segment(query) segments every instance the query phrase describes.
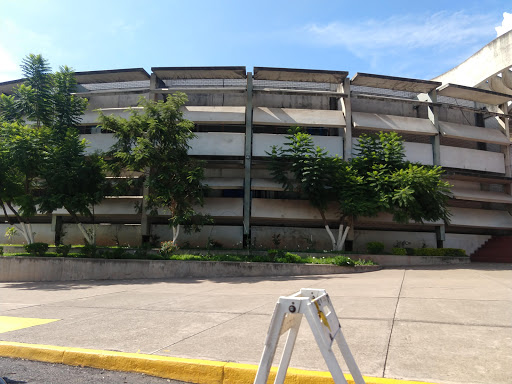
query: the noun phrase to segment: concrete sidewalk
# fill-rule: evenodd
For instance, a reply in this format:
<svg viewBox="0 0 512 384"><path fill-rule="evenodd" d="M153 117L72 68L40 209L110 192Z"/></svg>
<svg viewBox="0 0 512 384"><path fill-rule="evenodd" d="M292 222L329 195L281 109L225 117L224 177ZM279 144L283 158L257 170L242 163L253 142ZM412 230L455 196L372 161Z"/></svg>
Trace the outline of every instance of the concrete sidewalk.
<svg viewBox="0 0 512 384"><path fill-rule="evenodd" d="M466 266L390 269L358 274L271 278L225 278L201 280L193 279L168 280L92 281L49 283L0 283L0 316L60 320L40 325L0 333L0 340L16 342L150 354L208 360L258 364L274 306L279 296L291 294L304 287L327 289L338 315L347 341L363 374L369 376L447 383L512 383L512 265L494 265L472 264ZM303 321L290 366L310 370L327 370L307 323Z"/></svg>

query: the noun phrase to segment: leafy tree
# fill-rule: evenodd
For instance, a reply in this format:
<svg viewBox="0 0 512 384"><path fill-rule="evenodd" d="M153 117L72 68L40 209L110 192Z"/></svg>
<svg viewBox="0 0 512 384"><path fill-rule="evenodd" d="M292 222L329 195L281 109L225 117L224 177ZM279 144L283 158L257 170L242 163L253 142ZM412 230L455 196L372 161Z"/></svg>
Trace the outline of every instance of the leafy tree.
<svg viewBox="0 0 512 384"><path fill-rule="evenodd" d="M450 193L449 184L441 180L442 168L409 163L405 158L402 138L395 133L380 133L376 135L362 135L359 139L357 155L348 162L338 157L330 157L326 150L314 146L311 136L305 133L299 127L291 130L284 147L272 147L270 169L275 180L282 184L285 190L299 192L320 213L324 225L333 245L333 250L342 250L349 228L350 223L356 216L374 216L381 212L390 212L396 222L406 223L410 220L417 222L442 220L448 221L450 215L446 205ZM339 216L339 229L337 239L333 235L325 215L328 207L332 202L338 206Z"/></svg>
<svg viewBox="0 0 512 384"><path fill-rule="evenodd" d="M196 136L192 131L193 123L184 119L180 108L188 99L182 92L167 96L166 101L153 102L141 98L139 102L142 112L133 108L129 119L99 114L102 127L113 132L117 142L112 149L113 156L126 170L145 172L145 184L148 188L148 193L145 197L144 208L154 216L161 207L167 210L171 216L169 223L173 230L173 243L177 240L181 226L184 225L186 232L192 229L198 230L209 218L196 212L194 207L203 205L206 188L201 182L204 177L203 162L188 156L189 141Z"/></svg>
<svg viewBox="0 0 512 384"><path fill-rule="evenodd" d="M48 62L40 55L30 54L23 60L22 69L25 77L23 83L14 89L13 95L0 95L0 120L5 122L2 134L5 139L3 147L11 153L2 155L2 160L7 165L5 169L7 182L3 183L4 203L15 215L27 242L33 242L30 226L29 218L37 213L36 206L40 206L40 212L47 214L58 208L64 207L79 226L87 242L94 242L94 236L88 235L80 221L79 216L91 216L90 206L100 201L105 182L105 175L102 161L96 156L86 156L85 149L86 143L80 139L76 129L87 106L87 100L73 95L77 85L73 71L64 65L57 74L52 73ZM22 180L23 188L18 187ZM3 213L8 216L5 208Z"/></svg>
<svg viewBox="0 0 512 384"><path fill-rule="evenodd" d="M4 216L11 226L16 226L29 245L34 242L30 218L36 214L36 192L39 188L39 182L38 178L42 159L43 132L15 123L0 123L0 203ZM14 214L17 220L17 226L12 217L8 215L8 209Z"/></svg>
<svg viewBox="0 0 512 384"><path fill-rule="evenodd" d="M62 131L52 131L47 137L44 147L44 157L40 173L42 194L37 199L40 212L50 214L55 210L62 207L68 212L77 225L88 244L95 244L94 227L90 232L84 227L79 216L86 217L92 217L91 207L102 201L106 189L105 166L103 158L96 154L86 156L86 150L87 144L85 139L80 140L78 132L75 128L69 128L62 137Z"/></svg>

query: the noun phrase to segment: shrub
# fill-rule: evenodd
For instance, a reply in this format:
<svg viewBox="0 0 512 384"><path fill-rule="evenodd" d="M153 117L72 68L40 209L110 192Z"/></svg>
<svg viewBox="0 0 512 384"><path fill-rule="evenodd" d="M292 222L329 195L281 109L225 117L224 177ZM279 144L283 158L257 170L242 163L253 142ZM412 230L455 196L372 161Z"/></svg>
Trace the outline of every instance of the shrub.
<svg viewBox="0 0 512 384"><path fill-rule="evenodd" d="M395 255L407 255L407 251L406 248L395 247L391 249L392 254Z"/></svg>
<svg viewBox="0 0 512 384"><path fill-rule="evenodd" d="M4 248L2 247L0 247L0 257L4 255Z"/></svg>
<svg viewBox="0 0 512 384"><path fill-rule="evenodd" d="M48 251L49 245L46 243L39 242L35 242L35 243L24 245L24 249L33 256L37 256L41 257L45 256L46 252Z"/></svg>
<svg viewBox="0 0 512 384"><path fill-rule="evenodd" d="M414 255L421 256L446 256L459 257L463 257L467 256L465 250L456 248L414 248Z"/></svg>
<svg viewBox="0 0 512 384"><path fill-rule="evenodd" d="M133 255L130 253L124 248L120 247L115 247L117 248L113 248L102 250L101 255L103 258L110 259L122 259L133 258Z"/></svg>
<svg viewBox="0 0 512 384"><path fill-rule="evenodd" d="M280 263L304 263L305 261L298 255L288 252L287 252L282 256L280 256L275 259L275 262Z"/></svg>
<svg viewBox="0 0 512 384"><path fill-rule="evenodd" d="M340 255L341 256L336 256L333 261L334 264L338 266L354 266L356 262L349 257Z"/></svg>
<svg viewBox="0 0 512 384"><path fill-rule="evenodd" d="M273 262L277 260L279 258L284 258L286 254L287 253L283 250L279 249L270 249L267 251L268 259L267 261Z"/></svg>
<svg viewBox="0 0 512 384"><path fill-rule="evenodd" d="M378 265L378 264L374 262L374 261L370 259L366 260L362 259L359 259L355 261L355 265Z"/></svg>
<svg viewBox="0 0 512 384"><path fill-rule="evenodd" d="M381 242L371 242L367 243L367 249L368 253L373 254L379 254L383 252L384 248L384 244Z"/></svg>
<svg viewBox="0 0 512 384"><path fill-rule="evenodd" d="M90 244L86 244L81 248L80 253L82 257L87 258L96 258L100 257L100 253L97 246L95 245Z"/></svg>
<svg viewBox="0 0 512 384"><path fill-rule="evenodd" d="M172 241L161 242L160 255L163 257L169 257L173 255L178 249L178 246Z"/></svg>
<svg viewBox="0 0 512 384"><path fill-rule="evenodd" d="M67 257L69 253L71 250L71 245L59 245L57 246L56 247L56 252L59 256L63 257Z"/></svg>

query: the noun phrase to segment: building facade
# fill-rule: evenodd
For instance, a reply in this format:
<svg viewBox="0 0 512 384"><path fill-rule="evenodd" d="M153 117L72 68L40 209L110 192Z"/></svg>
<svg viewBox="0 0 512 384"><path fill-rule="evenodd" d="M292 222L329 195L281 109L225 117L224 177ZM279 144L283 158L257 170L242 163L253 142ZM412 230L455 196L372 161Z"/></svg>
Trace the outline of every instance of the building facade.
<svg viewBox="0 0 512 384"><path fill-rule="evenodd" d="M269 176L267 151L273 146L284 143L287 130L293 126L304 126L312 136L316 145L326 148L330 154L350 159L360 134L383 131L395 131L405 139L406 160L444 167L446 180L452 185L453 198L449 202L452 218L450 223L396 224L387 213L372 218L358 217L348 235L348 249L364 251L369 241L382 241L388 250L395 245L464 248L470 254L493 235L509 234L512 230L511 162L509 125L510 101L512 97L512 33L508 32L491 43L461 65L434 80L425 80L359 73L349 78L348 72L257 67L250 73L243 67L160 67L151 69L151 75L141 68L76 73L80 95L89 99L89 106L82 119L81 134L90 142L89 151L108 150L113 143L113 134L102 131L98 124L98 112L128 117L127 108L136 107L139 96L158 101L177 91L186 93L189 100L183 110L185 118L194 122L197 137L191 142L190 154L206 161L206 181L211 190L201 211L211 215L215 221L197 234L181 234L177 243L184 247L273 248L278 242L280 247L297 250L330 250L331 244L317 211L293 193L286 192ZM152 217L134 208L143 199L144 189L132 191L129 196L109 197L93 208L99 244L139 244L142 239L167 240L172 237L165 210ZM82 243L80 232L63 211L55 211L52 216L38 216L33 225L37 241L53 242L58 232L64 243ZM497 52L508 52L508 58L492 59L492 65L481 66ZM9 93L18 81L0 83L0 92ZM326 215L333 225L338 222L335 208ZM0 223L0 237L8 226ZM133 174L123 177L139 177Z"/></svg>

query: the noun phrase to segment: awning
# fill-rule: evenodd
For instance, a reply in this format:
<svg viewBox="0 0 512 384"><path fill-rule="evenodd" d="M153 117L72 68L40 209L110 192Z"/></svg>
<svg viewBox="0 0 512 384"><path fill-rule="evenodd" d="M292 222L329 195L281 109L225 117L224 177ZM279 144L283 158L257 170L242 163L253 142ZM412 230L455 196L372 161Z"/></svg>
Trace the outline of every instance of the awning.
<svg viewBox="0 0 512 384"><path fill-rule="evenodd" d="M319 110L301 109L279 108L256 107L253 111L253 124L288 126L324 127L345 127L346 123L342 111L334 110Z"/></svg>
<svg viewBox="0 0 512 384"><path fill-rule="evenodd" d="M470 141L475 141L499 144L502 145L508 145L510 142L504 134L495 129L483 128L461 124L439 121L442 136L450 138L458 138Z"/></svg>
<svg viewBox="0 0 512 384"><path fill-rule="evenodd" d="M352 85L362 86L395 90L400 91L423 93L428 93L442 84L439 82L426 80L406 78L373 74L361 73L356 73L351 82Z"/></svg>
<svg viewBox="0 0 512 384"><path fill-rule="evenodd" d="M454 198L462 200L480 201L485 202L495 203L512 204L512 196L508 194L498 192L467 189L452 187L451 191L454 197Z"/></svg>
<svg viewBox="0 0 512 384"><path fill-rule="evenodd" d="M430 120L425 119L379 114L373 113L353 112L352 117L355 128L389 131L398 131L402 133L429 135L436 135L438 132Z"/></svg>
<svg viewBox="0 0 512 384"><path fill-rule="evenodd" d="M473 101L491 105L497 105L502 104L510 100L512 100L512 96L496 92L449 83L438 88L437 95L444 96Z"/></svg>
<svg viewBox="0 0 512 384"><path fill-rule="evenodd" d="M184 113L184 118L192 121L196 123L208 123L231 124L245 124L245 107L217 106L184 106L182 109Z"/></svg>

